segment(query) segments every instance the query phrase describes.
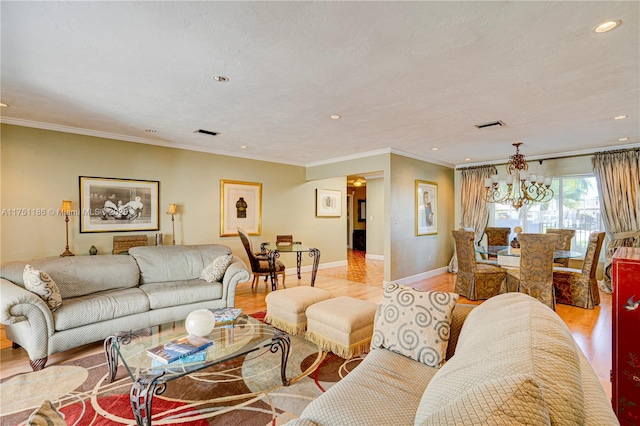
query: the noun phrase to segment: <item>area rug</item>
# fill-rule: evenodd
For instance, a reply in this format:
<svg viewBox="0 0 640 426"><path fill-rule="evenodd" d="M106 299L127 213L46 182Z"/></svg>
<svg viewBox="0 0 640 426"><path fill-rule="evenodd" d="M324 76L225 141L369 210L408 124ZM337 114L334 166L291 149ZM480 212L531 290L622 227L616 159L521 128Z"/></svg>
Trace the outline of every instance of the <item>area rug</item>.
<svg viewBox="0 0 640 426"><path fill-rule="evenodd" d="M152 417L153 425L181 424L198 425L281 425L298 416L310 401L316 398L351 371L363 359L358 357L347 361L331 353L324 353L300 336L291 336L291 350L287 368L287 376L293 382L287 388L281 385L279 363L280 353L271 353L267 348L182 378L169 382L164 393L153 396ZM136 425L128 398L132 383L126 370L120 366L114 383L106 383L107 370L104 354L96 354L73 361L47 367L40 371L21 374L5 379L0 385L1 404L0 425L25 425L30 414L46 400L52 401L54 407L63 414L68 425Z"/></svg>

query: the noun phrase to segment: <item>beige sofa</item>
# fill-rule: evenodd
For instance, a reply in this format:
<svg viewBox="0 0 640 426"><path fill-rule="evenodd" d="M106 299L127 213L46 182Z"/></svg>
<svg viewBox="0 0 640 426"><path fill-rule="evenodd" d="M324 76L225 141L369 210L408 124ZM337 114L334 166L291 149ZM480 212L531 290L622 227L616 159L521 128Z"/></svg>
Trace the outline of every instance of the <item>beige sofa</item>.
<svg viewBox="0 0 640 426"><path fill-rule="evenodd" d="M231 249L225 245L210 244L187 246L151 246L130 248L130 255L107 255L36 259L25 262L12 262L4 264L0 272L0 322L4 324L7 337L28 352L33 370L43 369L49 355L103 339L119 331L137 329L183 319L193 310L203 308L234 307L236 284L250 280L250 273L242 260L233 256L220 282L207 282L199 277L205 267L221 256L231 255ZM47 273L55 282L62 296L62 305L53 313L40 297L24 288L23 275L25 263Z"/></svg>
<svg viewBox="0 0 640 426"><path fill-rule="evenodd" d="M335 425L469 425L476 424L499 425L619 425L597 376L558 315L539 301L521 293L508 293L491 298L479 306L457 304L454 310L446 363L438 370L386 349L373 349L361 364L345 378L307 406L298 418L289 422L288 426Z"/></svg>

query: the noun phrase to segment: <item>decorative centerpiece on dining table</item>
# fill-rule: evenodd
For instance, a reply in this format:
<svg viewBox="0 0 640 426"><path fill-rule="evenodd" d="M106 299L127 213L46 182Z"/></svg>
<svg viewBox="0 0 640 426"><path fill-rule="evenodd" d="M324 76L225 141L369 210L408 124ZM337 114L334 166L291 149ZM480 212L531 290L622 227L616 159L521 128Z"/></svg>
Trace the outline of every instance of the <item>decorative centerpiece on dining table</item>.
<svg viewBox="0 0 640 426"><path fill-rule="evenodd" d="M518 226L514 227L514 231L516 235L510 243L510 245L509 252L513 254L517 254L519 255L521 251L520 246L519 240L518 239L519 235L522 231L522 227Z"/></svg>

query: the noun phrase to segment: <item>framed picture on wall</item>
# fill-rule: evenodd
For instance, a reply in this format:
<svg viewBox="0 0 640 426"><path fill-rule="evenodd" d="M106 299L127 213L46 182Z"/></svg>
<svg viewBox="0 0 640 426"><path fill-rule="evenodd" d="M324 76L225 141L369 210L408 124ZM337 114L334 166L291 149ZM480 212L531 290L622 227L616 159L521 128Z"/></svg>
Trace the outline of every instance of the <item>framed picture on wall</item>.
<svg viewBox="0 0 640 426"><path fill-rule="evenodd" d="M316 217L340 217L342 211L341 207L342 195L341 191L337 190L316 189Z"/></svg>
<svg viewBox="0 0 640 426"><path fill-rule="evenodd" d="M437 202L438 198L437 187L437 183L425 181L415 180L415 228L417 236L424 235L430 235L437 234Z"/></svg>
<svg viewBox="0 0 640 426"><path fill-rule="evenodd" d="M366 222L366 200L364 200L360 199L359 201L358 199L358 222Z"/></svg>
<svg viewBox="0 0 640 426"><path fill-rule="evenodd" d="M79 176L80 222L80 233L105 232L140 231L152 231L159 230L159 182L155 181Z"/></svg>
<svg viewBox="0 0 640 426"><path fill-rule="evenodd" d="M220 206L221 210L220 215L220 236L238 236L237 227L243 228L250 235L261 235L262 195L262 183L221 180L221 186L220 191L221 197Z"/></svg>

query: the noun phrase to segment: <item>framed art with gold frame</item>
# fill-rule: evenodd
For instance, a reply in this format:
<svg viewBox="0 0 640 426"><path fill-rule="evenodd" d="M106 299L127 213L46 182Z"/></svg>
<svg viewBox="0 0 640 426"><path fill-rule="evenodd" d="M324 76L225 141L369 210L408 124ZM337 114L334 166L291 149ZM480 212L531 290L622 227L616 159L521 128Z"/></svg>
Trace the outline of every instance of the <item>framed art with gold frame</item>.
<svg viewBox="0 0 640 426"><path fill-rule="evenodd" d="M250 235L261 235L262 197L262 183L248 182L226 180L220 180L220 192L221 196L220 203L220 235L223 237L238 235L237 228L241 227Z"/></svg>
<svg viewBox="0 0 640 426"><path fill-rule="evenodd" d="M415 231L417 236L426 235L432 235L437 234L437 221L438 217L437 210L438 202L437 183L425 181L415 180Z"/></svg>

